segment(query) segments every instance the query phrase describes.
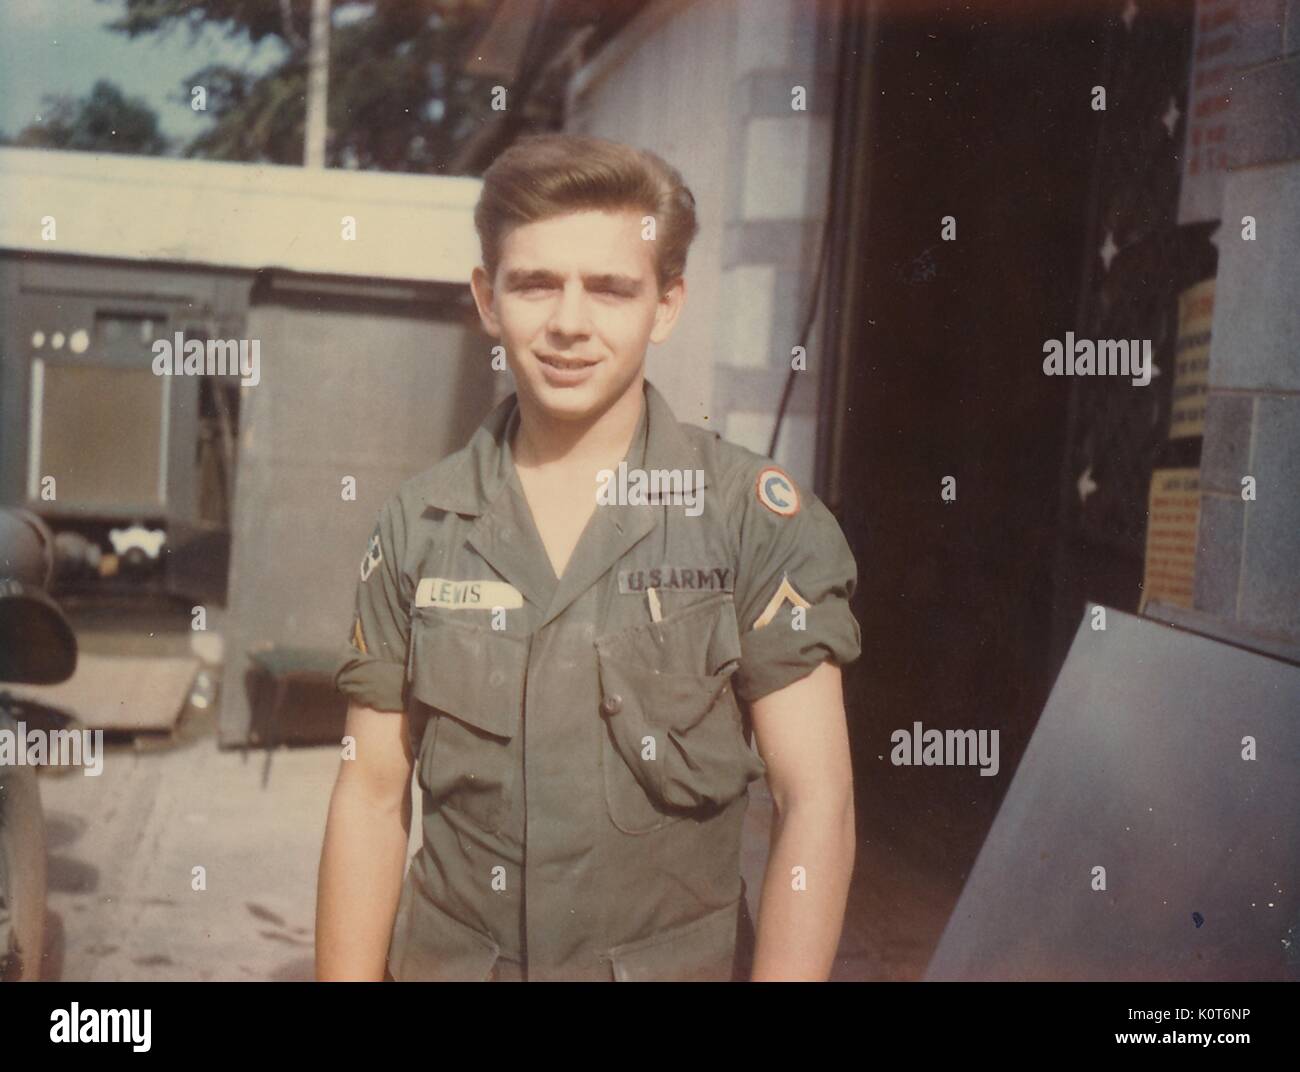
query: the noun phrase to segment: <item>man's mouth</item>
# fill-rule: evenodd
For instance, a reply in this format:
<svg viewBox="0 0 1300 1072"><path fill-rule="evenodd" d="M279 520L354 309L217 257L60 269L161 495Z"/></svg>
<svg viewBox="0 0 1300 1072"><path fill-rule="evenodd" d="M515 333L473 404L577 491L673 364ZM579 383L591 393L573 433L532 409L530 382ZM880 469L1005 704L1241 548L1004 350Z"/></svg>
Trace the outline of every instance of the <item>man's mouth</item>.
<svg viewBox="0 0 1300 1072"><path fill-rule="evenodd" d="M557 369L566 370L576 370L590 367L598 362L594 360L580 358L562 357L555 355L540 353L534 355L543 363Z"/></svg>

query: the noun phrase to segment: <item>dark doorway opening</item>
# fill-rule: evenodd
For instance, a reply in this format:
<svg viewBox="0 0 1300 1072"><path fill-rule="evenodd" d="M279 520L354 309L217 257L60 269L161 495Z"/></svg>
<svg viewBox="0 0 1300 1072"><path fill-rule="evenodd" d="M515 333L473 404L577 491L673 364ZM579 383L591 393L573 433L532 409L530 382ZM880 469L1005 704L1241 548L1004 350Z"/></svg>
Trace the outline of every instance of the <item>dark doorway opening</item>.
<svg viewBox="0 0 1300 1072"><path fill-rule="evenodd" d="M844 236L860 282L839 307L854 340L842 378L839 511L860 565L856 613L863 628L863 657L845 676L852 725L859 827L857 871L842 950L859 963L841 965L841 974L858 978L917 978L922 973L1027 743L1058 668L1052 650L1053 570L1070 388L1042 374L1043 342L1071 329L1079 301L1098 120L1088 102L1103 69L1108 27L1103 9L1069 11L1047 3L1009 6L1005 12L886 3L876 30L862 135L848 151L870 154L863 232ZM999 730L999 773L982 777L978 767L899 766L891 762L893 732L922 729ZM956 500L941 495L950 476Z"/></svg>

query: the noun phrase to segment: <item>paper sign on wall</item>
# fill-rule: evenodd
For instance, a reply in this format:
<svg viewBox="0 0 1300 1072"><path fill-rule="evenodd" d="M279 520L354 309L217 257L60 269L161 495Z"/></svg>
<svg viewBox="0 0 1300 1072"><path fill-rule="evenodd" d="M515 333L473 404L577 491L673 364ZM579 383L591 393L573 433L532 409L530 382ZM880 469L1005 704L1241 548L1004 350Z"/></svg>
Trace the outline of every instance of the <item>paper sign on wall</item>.
<svg viewBox="0 0 1300 1072"><path fill-rule="evenodd" d="M1178 323L1172 408L1169 432L1170 439L1203 435L1210 354L1211 330L1216 280L1208 278L1181 292L1178 299Z"/></svg>
<svg viewBox="0 0 1300 1072"><path fill-rule="evenodd" d="M1243 59L1243 7L1249 7L1247 0L1197 0L1193 55L1187 99L1186 135L1178 217L1179 225L1217 219L1221 213L1224 176L1233 163L1230 114L1233 77Z"/></svg>
<svg viewBox="0 0 1300 1072"><path fill-rule="evenodd" d="M1153 600L1170 605L1192 608L1197 529L1199 517L1199 470L1194 468L1155 470L1152 474L1149 498L1144 583L1138 613L1143 613L1148 602Z"/></svg>

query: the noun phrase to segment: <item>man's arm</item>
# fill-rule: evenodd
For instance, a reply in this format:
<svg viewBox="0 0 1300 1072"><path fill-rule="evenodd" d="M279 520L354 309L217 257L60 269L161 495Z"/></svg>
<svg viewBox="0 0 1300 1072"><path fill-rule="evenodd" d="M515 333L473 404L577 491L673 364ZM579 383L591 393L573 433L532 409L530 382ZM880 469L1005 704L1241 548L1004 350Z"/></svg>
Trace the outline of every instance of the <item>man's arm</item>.
<svg viewBox="0 0 1300 1072"><path fill-rule="evenodd" d="M753 976L754 981L792 980L823 981L829 978L841 932L855 854L855 831L851 765L840 669L828 660L807 676L753 702L751 710L758 751L765 762L775 807L772 841L761 893Z"/></svg>
<svg viewBox="0 0 1300 1072"><path fill-rule="evenodd" d="M331 798L319 872L316 926L316 976L319 981L381 981L384 977L389 943L401 889L410 830L412 755L409 741L407 713L379 711L353 702L348 709L345 733L355 738L355 759L343 760Z"/></svg>

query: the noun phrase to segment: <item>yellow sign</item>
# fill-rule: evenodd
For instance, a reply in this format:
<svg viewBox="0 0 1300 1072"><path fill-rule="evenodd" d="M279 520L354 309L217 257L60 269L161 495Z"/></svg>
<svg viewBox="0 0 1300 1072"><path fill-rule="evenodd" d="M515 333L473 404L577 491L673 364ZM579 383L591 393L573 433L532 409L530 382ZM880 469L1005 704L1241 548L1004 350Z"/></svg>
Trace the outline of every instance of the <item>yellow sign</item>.
<svg viewBox="0 0 1300 1072"><path fill-rule="evenodd" d="M1143 613L1148 602L1153 600L1170 605L1190 608L1192 604L1196 544L1199 515L1199 470L1193 468L1155 470L1152 475L1149 498L1144 583L1138 613Z"/></svg>
<svg viewBox="0 0 1300 1072"><path fill-rule="evenodd" d="M1182 292L1178 300L1178 327L1176 344L1172 410L1169 433L1170 439L1203 435L1210 353L1211 331L1216 280L1212 278L1200 282Z"/></svg>

